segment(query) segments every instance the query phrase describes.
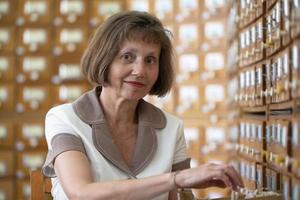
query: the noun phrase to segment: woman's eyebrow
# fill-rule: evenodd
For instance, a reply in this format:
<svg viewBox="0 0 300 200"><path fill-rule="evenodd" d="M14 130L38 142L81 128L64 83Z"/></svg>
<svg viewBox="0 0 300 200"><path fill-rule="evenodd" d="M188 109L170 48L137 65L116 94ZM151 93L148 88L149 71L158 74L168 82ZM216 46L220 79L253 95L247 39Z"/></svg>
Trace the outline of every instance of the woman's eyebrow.
<svg viewBox="0 0 300 200"><path fill-rule="evenodd" d="M133 48L124 48L119 51L122 53L124 53L129 51L130 52L134 52L134 53L138 51L137 49Z"/></svg>

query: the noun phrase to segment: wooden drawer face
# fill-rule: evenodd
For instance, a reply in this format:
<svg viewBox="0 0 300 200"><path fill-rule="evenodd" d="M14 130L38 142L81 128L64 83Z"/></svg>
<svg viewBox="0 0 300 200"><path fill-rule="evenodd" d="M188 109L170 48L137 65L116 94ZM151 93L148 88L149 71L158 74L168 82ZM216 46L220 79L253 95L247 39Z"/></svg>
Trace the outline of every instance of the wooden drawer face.
<svg viewBox="0 0 300 200"><path fill-rule="evenodd" d="M200 103L200 88L194 85L182 85L177 88L176 102L178 102L176 109L176 112L179 114L189 113L197 111L199 107Z"/></svg>
<svg viewBox="0 0 300 200"><path fill-rule="evenodd" d="M226 22L223 20L206 20L203 26L203 37L204 45L206 46L201 47L205 50L206 48L209 49L223 48L226 42L225 43L226 37L226 25L225 27Z"/></svg>
<svg viewBox="0 0 300 200"><path fill-rule="evenodd" d="M54 86L52 89L55 95L54 96L54 104L58 104L62 103L71 102L78 98L80 96L90 88L87 85L80 83L73 84L65 84L58 86Z"/></svg>
<svg viewBox="0 0 300 200"><path fill-rule="evenodd" d="M268 9L272 7L273 5L274 7L274 4L279 0L268 0L270 1L266 1L266 6Z"/></svg>
<svg viewBox="0 0 300 200"><path fill-rule="evenodd" d="M227 61L225 55L226 55L225 51L220 51L222 50L218 51L208 51L201 55L200 58L200 63L202 74L201 79L204 81L210 79L215 79L224 78L225 76L225 69L224 71ZM205 78L204 75L204 74L207 74ZM198 80L199 78L199 73L198 75Z"/></svg>
<svg viewBox="0 0 300 200"><path fill-rule="evenodd" d="M273 65L271 64L271 60L267 60L266 62L265 60L265 70L266 74L265 78L266 82L266 89L264 93L265 98L266 100L266 104L271 104L274 93L274 89L275 85L273 71Z"/></svg>
<svg viewBox="0 0 300 200"><path fill-rule="evenodd" d="M87 22L87 0L55 0L54 3L54 25L59 26L72 25L79 24L83 24Z"/></svg>
<svg viewBox="0 0 300 200"><path fill-rule="evenodd" d="M39 148L46 148L47 146L45 139L44 130L44 120L25 120L16 123L16 134L17 132L16 139L16 147L17 147L19 151L30 148L30 149Z"/></svg>
<svg viewBox="0 0 300 200"><path fill-rule="evenodd" d="M227 68L229 69L227 69L229 73L232 73L236 71L237 69L238 64L239 62L238 45L238 41L236 38L232 43L227 51Z"/></svg>
<svg viewBox="0 0 300 200"><path fill-rule="evenodd" d="M0 23L3 24L11 24L15 20L15 16L16 4L15 0L5 0L0 2Z"/></svg>
<svg viewBox="0 0 300 200"><path fill-rule="evenodd" d="M80 64L80 56L76 56L74 59L72 55L71 57L57 58L54 60L53 71L52 81L56 84L58 84L64 82L72 82L81 81L85 80L84 75L83 77L82 70Z"/></svg>
<svg viewBox="0 0 300 200"><path fill-rule="evenodd" d="M300 1L298 0L294 0L290 2L292 3L291 7L292 11L291 12L291 34L292 38L295 38L299 36L300 34L300 22L299 24L300 20Z"/></svg>
<svg viewBox="0 0 300 200"><path fill-rule="evenodd" d="M240 164L240 173L242 177L246 188L251 189L249 190L254 190L256 186L256 182L255 184L256 178L256 167L255 162L250 162L244 159L241 159Z"/></svg>
<svg viewBox="0 0 300 200"><path fill-rule="evenodd" d="M255 66L252 66L244 70L241 70L240 75L240 94L239 101L240 106L245 107L251 107L255 106L255 97L256 93L255 92L256 88L255 83Z"/></svg>
<svg viewBox="0 0 300 200"><path fill-rule="evenodd" d="M187 1L185 0L176 0L175 3L177 12L176 19L179 21L193 21L200 12L200 1L194 0Z"/></svg>
<svg viewBox="0 0 300 200"><path fill-rule="evenodd" d="M272 191L276 192L280 191L280 188L282 179L281 175L277 172L267 168L266 171L266 187L268 191Z"/></svg>
<svg viewBox="0 0 300 200"><path fill-rule="evenodd" d="M239 63L241 67L245 66L249 64L251 59L250 58L250 53L251 39L251 35L250 31L251 29L249 27L239 32L239 49L240 47L239 56Z"/></svg>
<svg viewBox="0 0 300 200"><path fill-rule="evenodd" d="M34 111L43 111L48 110L51 103L50 90L49 86L39 86L23 85L18 87L18 101L16 107L17 112Z"/></svg>
<svg viewBox="0 0 300 200"><path fill-rule="evenodd" d="M282 179L281 192L282 190L283 198L285 200L292 200L292 192L291 194L292 186L291 188L292 184L291 186L292 183L291 178L287 176L283 176Z"/></svg>
<svg viewBox="0 0 300 200"><path fill-rule="evenodd" d="M291 2L288 0L281 0L281 7L282 29L281 33L282 41L282 45L285 46L291 41L291 29L292 25L291 20Z"/></svg>
<svg viewBox="0 0 300 200"><path fill-rule="evenodd" d="M167 22L172 21L175 15L174 8L175 10L175 5L173 4L173 0L159 1L161 0L154 0L154 12L157 17L164 22Z"/></svg>
<svg viewBox="0 0 300 200"><path fill-rule="evenodd" d="M222 17L226 15L226 1L222 0L215 1L205 0L204 3L204 12L207 12L214 17Z"/></svg>
<svg viewBox="0 0 300 200"><path fill-rule="evenodd" d="M127 1L127 5L129 9L129 10L133 10L144 11L149 12L151 11L150 6L150 2L146 0L129 0Z"/></svg>
<svg viewBox="0 0 300 200"><path fill-rule="evenodd" d="M176 104L175 103L175 99L174 90L171 90L166 96L159 98L155 96L151 95L147 95L144 99L149 102L168 112L174 112Z"/></svg>
<svg viewBox="0 0 300 200"><path fill-rule="evenodd" d="M291 73L290 66L290 60L291 60L289 48L288 48L283 51L277 56L273 59L273 67L275 67L274 71L278 73L275 74L275 94L273 99L273 103L279 103L283 102L288 101L291 99L290 88Z"/></svg>
<svg viewBox="0 0 300 200"><path fill-rule="evenodd" d="M239 85L238 78L240 77L236 76L235 77L228 81L227 90L227 94L229 103L228 105L232 106L236 106L239 100L239 87L238 89Z"/></svg>
<svg viewBox="0 0 300 200"><path fill-rule="evenodd" d="M250 159L259 162L263 162L265 159L266 142L265 139L265 122L263 119L259 120L256 120L247 118L243 118L240 122L239 127L239 134L240 144L242 145L242 149L239 149L241 153L246 156Z"/></svg>
<svg viewBox="0 0 300 200"><path fill-rule="evenodd" d="M267 132L266 137L267 135L267 147L268 155L267 162L281 169L286 170L288 169L289 165L288 161L287 163L287 158L290 157L291 153L291 139L290 141L291 135L291 118L286 120L282 119L270 119L267 123L267 129L266 127Z"/></svg>
<svg viewBox="0 0 300 200"><path fill-rule="evenodd" d="M0 58L0 82L5 82L14 80L15 66L15 60L12 56L6 55L1 55Z"/></svg>
<svg viewBox="0 0 300 200"><path fill-rule="evenodd" d="M89 2L91 5L91 7L89 9L89 13L90 15L89 20L89 24L93 26L93 27L97 27L99 25L110 16L114 14L123 10L124 10L124 1L120 0L89 0ZM172 0L168 0L170 1Z"/></svg>
<svg viewBox="0 0 300 200"><path fill-rule="evenodd" d="M6 111L4 112L13 111L14 109L15 102L14 95L14 86L11 84L1 84L0 89L0 111Z"/></svg>
<svg viewBox="0 0 300 200"><path fill-rule="evenodd" d="M54 55L59 56L72 53L73 54L78 53L82 53L85 48L87 43L88 33L87 29L81 28L58 28L55 30L54 47L53 51Z"/></svg>
<svg viewBox="0 0 300 200"><path fill-rule="evenodd" d="M266 101L264 91L265 93L266 87L266 85L265 78L264 78L266 74L265 69L265 65L262 63L261 63L255 66L255 88L256 86L255 93L255 105L258 106L262 106L266 105Z"/></svg>
<svg viewBox="0 0 300 200"><path fill-rule="evenodd" d="M292 189L291 187L292 193L292 200L300 199L300 180L294 177L293 176L292 183Z"/></svg>
<svg viewBox="0 0 300 200"><path fill-rule="evenodd" d="M0 126L0 147L3 147L8 148L13 147L14 137L14 129L12 121L6 120L1 119Z"/></svg>
<svg viewBox="0 0 300 200"><path fill-rule="evenodd" d="M19 65L17 73L16 79L18 83L29 82L44 81L48 81L50 80L51 70L53 68L51 65L51 60L49 56L39 55L35 56L21 56L19 61Z"/></svg>
<svg viewBox="0 0 300 200"><path fill-rule="evenodd" d="M294 175L298 177L300 177L300 134L300 118L299 114L296 114L295 117L293 117L291 128L291 143L292 147L291 148L292 166L291 170Z"/></svg>
<svg viewBox="0 0 300 200"><path fill-rule="evenodd" d="M20 179L29 178L29 174L30 170L40 169L43 165L46 157L46 152L41 151L41 150L36 151L30 150L32 151L27 151L19 152L17 153L16 174L17 178Z"/></svg>
<svg viewBox="0 0 300 200"><path fill-rule="evenodd" d="M259 164L256 164L256 189L258 189L265 188L266 184L266 175L265 177L266 172L266 168L263 166Z"/></svg>
<svg viewBox="0 0 300 200"><path fill-rule="evenodd" d="M1 199L5 200L9 200L14 199L15 195L14 197L15 190L14 185L14 181L12 180L0 180L0 195Z"/></svg>
<svg viewBox="0 0 300 200"><path fill-rule="evenodd" d="M199 47L199 42L201 39L201 35L199 27L199 23L191 22L188 22L184 23L178 24L177 28L176 26L178 37L177 39L176 37L176 44L177 44L176 48L177 52L181 53L185 51L190 52L195 52Z"/></svg>
<svg viewBox="0 0 300 200"><path fill-rule="evenodd" d="M20 0L19 3L18 18L16 22L18 26L25 25L35 24L40 25L46 25L50 23L52 18L52 15L51 10L53 10L52 6L53 4L48 1L44 0L34 0L36 1L28 0Z"/></svg>
<svg viewBox="0 0 300 200"><path fill-rule="evenodd" d="M273 8L267 13L266 18L267 27L266 34L266 52L267 56L269 56L275 53L281 46L281 38L280 34L281 28L280 26L281 22L281 2L279 1L277 1Z"/></svg>
<svg viewBox="0 0 300 200"><path fill-rule="evenodd" d="M30 184L30 180L19 180L17 183L17 199L20 200L30 200L31 191Z"/></svg>
<svg viewBox="0 0 300 200"><path fill-rule="evenodd" d="M255 40L255 44L253 49L254 55L254 61L261 61L264 57L264 50L265 52L264 44L264 40L265 40L263 32L263 19L261 18L262 19L258 20L252 28L252 32L254 40Z"/></svg>
<svg viewBox="0 0 300 200"><path fill-rule="evenodd" d="M203 138L203 135L201 130L199 127L191 126L186 126L184 129L184 133L186 140L187 144L188 154L190 157L196 158L199 156L200 146L200 138Z"/></svg>
<svg viewBox="0 0 300 200"><path fill-rule="evenodd" d="M208 126L205 126L203 131L204 135L204 140L205 144L214 144L219 148L224 148L224 143L222 142L227 140L226 131L225 127L219 126L212 126L206 125Z"/></svg>
<svg viewBox="0 0 300 200"><path fill-rule="evenodd" d="M196 83L197 83L199 78L200 64L199 65L200 60L199 55L196 53L184 53L186 54L182 54L178 55L178 72L176 75L176 82L181 83L188 81L192 81Z"/></svg>
<svg viewBox="0 0 300 200"><path fill-rule="evenodd" d="M16 53L19 55L22 55L26 53L38 53L36 52L43 53L47 53L51 52L51 45L49 45L50 41L51 28L47 28L38 27L34 28L28 27L18 28L18 36L17 41L18 45L16 49Z"/></svg>
<svg viewBox="0 0 300 200"><path fill-rule="evenodd" d="M14 153L11 151L5 151L1 150L0 155L0 178L7 178L5 177L12 178L14 175Z"/></svg>
<svg viewBox="0 0 300 200"><path fill-rule="evenodd" d="M6 52L13 52L15 44L14 32L14 28L10 26L1 26L0 29L0 51L1 53Z"/></svg>
<svg viewBox="0 0 300 200"><path fill-rule="evenodd" d="M292 54L291 67L292 75L291 94L293 98L299 98L300 96L300 40L296 40L293 44L291 48L291 56Z"/></svg>
<svg viewBox="0 0 300 200"><path fill-rule="evenodd" d="M238 91L239 89L238 96L238 102L241 107L246 106L246 102L247 103L245 96L246 98L246 77L245 79L246 74L245 71L241 71L239 74L239 87Z"/></svg>

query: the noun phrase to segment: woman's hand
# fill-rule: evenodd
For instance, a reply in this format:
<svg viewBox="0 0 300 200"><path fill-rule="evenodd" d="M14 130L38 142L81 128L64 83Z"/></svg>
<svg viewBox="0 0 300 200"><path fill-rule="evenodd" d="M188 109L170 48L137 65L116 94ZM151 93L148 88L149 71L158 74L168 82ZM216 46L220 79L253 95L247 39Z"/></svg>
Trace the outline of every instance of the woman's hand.
<svg viewBox="0 0 300 200"><path fill-rule="evenodd" d="M183 188L195 188L218 187L230 187L234 190L237 191L239 187L244 187L244 185L241 177L239 174L232 166L223 164L205 164L195 168L188 169L178 172L175 177L174 180L177 186Z"/></svg>

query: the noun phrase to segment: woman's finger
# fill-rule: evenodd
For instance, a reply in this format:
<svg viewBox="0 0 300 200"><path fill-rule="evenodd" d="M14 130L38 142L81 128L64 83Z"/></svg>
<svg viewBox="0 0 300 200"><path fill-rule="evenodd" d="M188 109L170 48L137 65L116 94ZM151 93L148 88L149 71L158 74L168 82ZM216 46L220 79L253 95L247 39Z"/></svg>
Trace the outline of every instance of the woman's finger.
<svg viewBox="0 0 300 200"><path fill-rule="evenodd" d="M236 187L244 187L244 185L241 177L237 171L231 166L228 166L228 168L226 168L225 172L230 178Z"/></svg>
<svg viewBox="0 0 300 200"><path fill-rule="evenodd" d="M229 176L233 183L236 187L244 187L244 185L242 179L240 175L235 169L233 166L222 164L223 165L218 165L214 167L219 170L223 170L225 174L226 172L227 176Z"/></svg>

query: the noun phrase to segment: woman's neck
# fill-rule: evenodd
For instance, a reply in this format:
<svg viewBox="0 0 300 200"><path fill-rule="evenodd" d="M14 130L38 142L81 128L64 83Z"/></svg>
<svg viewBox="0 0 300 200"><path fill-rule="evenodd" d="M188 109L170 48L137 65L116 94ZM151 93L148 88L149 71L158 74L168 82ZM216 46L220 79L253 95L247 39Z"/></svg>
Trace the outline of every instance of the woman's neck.
<svg viewBox="0 0 300 200"><path fill-rule="evenodd" d="M99 98L104 114L106 118L109 122L114 124L125 123L135 123L136 121L136 106L137 108L138 101L133 101L127 100L123 98L113 97L107 93L103 91L102 91Z"/></svg>

